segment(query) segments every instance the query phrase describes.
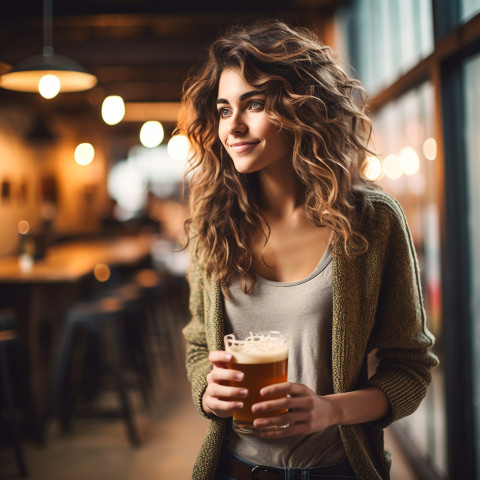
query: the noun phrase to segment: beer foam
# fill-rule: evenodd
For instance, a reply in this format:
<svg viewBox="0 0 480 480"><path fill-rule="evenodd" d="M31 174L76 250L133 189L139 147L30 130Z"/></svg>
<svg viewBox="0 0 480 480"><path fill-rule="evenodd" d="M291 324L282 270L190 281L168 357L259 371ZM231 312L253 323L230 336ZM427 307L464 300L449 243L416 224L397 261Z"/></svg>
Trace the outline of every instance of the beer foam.
<svg viewBox="0 0 480 480"><path fill-rule="evenodd" d="M242 340L236 339L234 335L230 334L225 336L227 351L232 354L234 363L252 364L275 362L283 360L288 357L288 339L286 336L282 337L270 336L270 334L258 334L250 333L250 335Z"/></svg>

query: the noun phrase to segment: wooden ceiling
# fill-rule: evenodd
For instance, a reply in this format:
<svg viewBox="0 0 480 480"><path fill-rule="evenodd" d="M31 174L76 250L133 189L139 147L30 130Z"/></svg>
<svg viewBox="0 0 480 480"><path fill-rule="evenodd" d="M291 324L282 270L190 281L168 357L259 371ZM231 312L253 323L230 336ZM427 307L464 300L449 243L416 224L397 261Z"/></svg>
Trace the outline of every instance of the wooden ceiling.
<svg viewBox="0 0 480 480"><path fill-rule="evenodd" d="M126 102L179 102L182 85L190 69L204 60L209 43L228 26L236 21L273 17L282 18L292 24L309 26L322 35L326 20L334 9L346 1L324 0L244 0L238 3L225 0L99 0L53 0L53 45L55 53L74 59L98 77L98 85L88 92L64 93L51 100L46 100L35 94L14 92L0 88L0 104L28 105L51 109L66 115L97 110L106 95L121 95ZM0 18L0 62L11 65L42 52L43 41L42 0L13 0L3 3Z"/></svg>

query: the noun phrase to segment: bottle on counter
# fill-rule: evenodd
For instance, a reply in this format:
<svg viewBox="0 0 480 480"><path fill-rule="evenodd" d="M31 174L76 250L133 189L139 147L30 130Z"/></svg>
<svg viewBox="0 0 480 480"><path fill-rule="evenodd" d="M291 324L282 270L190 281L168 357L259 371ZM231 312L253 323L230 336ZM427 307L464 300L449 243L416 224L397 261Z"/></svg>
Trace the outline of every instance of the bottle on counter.
<svg viewBox="0 0 480 480"><path fill-rule="evenodd" d="M24 272L28 272L32 270L34 265L35 251L35 243L33 238L30 234L30 228L29 223L25 220L21 220L18 225L19 233L19 263L20 269Z"/></svg>

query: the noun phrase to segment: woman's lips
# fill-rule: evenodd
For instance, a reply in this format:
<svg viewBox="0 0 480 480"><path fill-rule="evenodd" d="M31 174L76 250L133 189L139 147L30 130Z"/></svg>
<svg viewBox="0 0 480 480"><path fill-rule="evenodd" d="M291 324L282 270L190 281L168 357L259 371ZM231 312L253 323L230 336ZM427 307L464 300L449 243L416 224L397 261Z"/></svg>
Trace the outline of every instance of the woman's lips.
<svg viewBox="0 0 480 480"><path fill-rule="evenodd" d="M237 142L229 145L230 148L232 152L237 153L244 153L254 149L259 142L257 141L253 141L249 142Z"/></svg>

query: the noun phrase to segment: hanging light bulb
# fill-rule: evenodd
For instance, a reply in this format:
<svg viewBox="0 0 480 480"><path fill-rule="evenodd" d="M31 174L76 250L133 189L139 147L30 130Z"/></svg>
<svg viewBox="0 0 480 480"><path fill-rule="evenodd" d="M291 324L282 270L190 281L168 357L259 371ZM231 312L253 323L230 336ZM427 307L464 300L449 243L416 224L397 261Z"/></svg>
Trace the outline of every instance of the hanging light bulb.
<svg viewBox="0 0 480 480"><path fill-rule="evenodd" d="M37 55L29 58L19 63L7 72L0 76L0 87L11 90L27 92L38 92L41 86L41 81L44 76L49 75L56 76L59 83L59 91L64 92L83 91L94 87L97 82L97 78L86 70L84 67L69 58L54 54L52 43L53 34L52 21L52 0L44 0L43 7L43 50L42 55ZM52 98L56 95L46 96L40 91L45 98ZM52 90L46 95L51 95Z"/></svg>
<svg viewBox="0 0 480 480"><path fill-rule="evenodd" d="M125 105L122 97L117 95L113 95L105 98L103 102L101 111L103 120L110 125L114 125L119 123L123 118L125 114Z"/></svg>
<svg viewBox="0 0 480 480"><path fill-rule="evenodd" d="M153 148L158 146L162 141L164 137L164 130L162 124L158 121L147 121L142 125L140 132L140 140L143 146L149 148Z"/></svg>
<svg viewBox="0 0 480 480"><path fill-rule="evenodd" d="M49 74L42 76L39 82L38 88L39 92L44 98L49 99L53 98L59 93L61 85L60 81L56 75Z"/></svg>
<svg viewBox="0 0 480 480"><path fill-rule="evenodd" d="M85 166L90 164L93 160L95 153L94 147L89 143L81 143L76 147L74 155L75 161L80 165Z"/></svg>

